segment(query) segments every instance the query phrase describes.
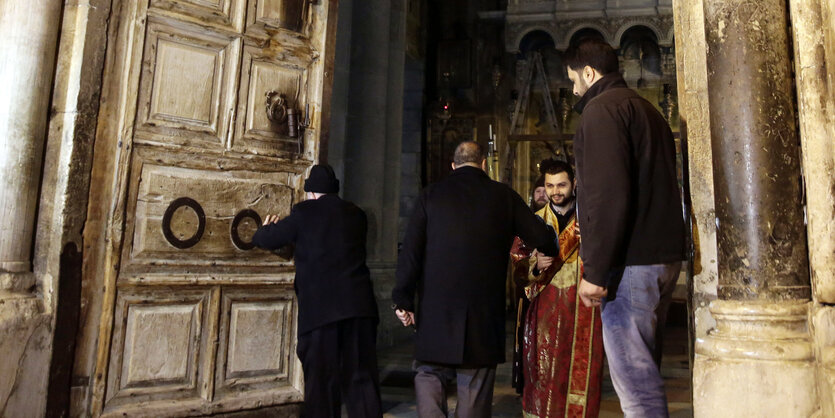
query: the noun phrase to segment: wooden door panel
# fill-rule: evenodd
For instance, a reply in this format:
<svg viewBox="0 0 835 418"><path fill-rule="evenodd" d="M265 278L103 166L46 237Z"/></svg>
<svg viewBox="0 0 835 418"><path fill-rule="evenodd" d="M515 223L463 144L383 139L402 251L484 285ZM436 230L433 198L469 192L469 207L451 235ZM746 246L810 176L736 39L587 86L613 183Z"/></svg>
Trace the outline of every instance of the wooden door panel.
<svg viewBox="0 0 835 418"><path fill-rule="evenodd" d="M161 21L153 18L148 26L146 39L136 127L138 143L144 139L162 143L174 143L187 145L225 147L230 129L230 119L234 104L241 39L214 34L207 34L199 28L173 21Z"/></svg>
<svg viewBox="0 0 835 418"><path fill-rule="evenodd" d="M296 307L292 286L276 287L266 288L224 288L221 300L221 315L218 356L216 371L215 393L218 398L234 397L245 391L274 391L276 396L289 396L301 400L300 393L299 365L295 356L295 333Z"/></svg>
<svg viewBox="0 0 835 418"><path fill-rule="evenodd" d="M116 303L115 322L110 360L110 372L108 377L107 408L111 409L133 403L156 400L188 399L208 396L208 385L210 374L207 369L211 357L209 343L216 331L210 312L217 312L217 307L212 305L212 289L161 288L124 288L120 290Z"/></svg>
<svg viewBox="0 0 835 418"><path fill-rule="evenodd" d="M303 110L306 102L307 62L276 61L273 54L258 47L246 46L243 53L242 73L240 86L236 135L232 148L241 152L250 152L271 155L280 155L284 153L300 153L300 139L289 137L286 125L278 125L269 120L265 110L267 93L274 91L285 96L290 105L299 110Z"/></svg>
<svg viewBox="0 0 835 418"><path fill-rule="evenodd" d="M215 159L215 167L204 167L199 161L188 164L174 163L178 156L143 148L134 163L132 196L127 231L132 237L125 247L126 274L141 272L197 272L201 266L216 271L225 267L235 267L232 273L239 274L264 271L264 267L290 266L289 261L279 259L270 253L254 249L250 238L267 214L276 214L282 217L287 216L296 196L297 174L279 171L268 172L245 170L226 171L216 168L219 159Z"/></svg>
<svg viewBox="0 0 835 418"><path fill-rule="evenodd" d="M260 24L276 28L284 29L295 32L301 32L305 22L305 13L304 6L307 0L252 0L250 3L250 9L248 15L248 26Z"/></svg>
<svg viewBox="0 0 835 418"><path fill-rule="evenodd" d="M152 13L167 14L183 20L190 21L204 25L213 25L220 29L224 29L238 32L242 32L246 0L151 0L149 8Z"/></svg>

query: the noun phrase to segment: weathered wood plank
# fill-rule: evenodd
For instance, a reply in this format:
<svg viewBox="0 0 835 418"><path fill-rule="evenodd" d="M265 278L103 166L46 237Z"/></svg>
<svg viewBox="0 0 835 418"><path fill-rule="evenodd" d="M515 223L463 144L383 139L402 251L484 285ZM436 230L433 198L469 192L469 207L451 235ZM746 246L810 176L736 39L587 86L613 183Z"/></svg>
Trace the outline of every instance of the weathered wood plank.
<svg viewBox="0 0 835 418"><path fill-rule="evenodd" d="M131 264L160 265L174 266L179 265L236 265L240 266L263 265L278 265L282 261L270 253L253 249L242 249L237 247L232 237L235 233L243 242L248 242L259 225L252 217L242 218L233 231L232 227L235 216L245 210L251 210L262 219L269 214L288 215L295 197L295 191L287 185L288 175L284 173L257 173L242 171L199 170L146 163L139 163L135 175L138 190L132 210L134 215L128 217L128 230L132 235L132 240L126 243L127 261ZM168 225L164 223L166 212L173 208L172 204L180 197L191 198L202 212L204 217L198 218L196 209L184 206L172 212ZM177 248L164 234L164 229L168 228L176 239L183 241L199 235L202 224L202 234L194 245L188 248Z"/></svg>
<svg viewBox="0 0 835 418"><path fill-rule="evenodd" d="M147 289L137 288L121 289L117 295L114 326L107 391L107 408L143 401L190 398L199 396L199 387L205 385L211 371L204 368L210 339L206 331L213 318L206 314L211 295L211 288L198 289L169 287Z"/></svg>
<svg viewBox="0 0 835 418"><path fill-rule="evenodd" d="M220 344L215 379L216 395L219 399L236 396L241 391L276 389L284 387L294 387L294 375L300 372L295 362L295 330L296 308L293 291L290 287L280 288L227 288L223 290L220 330Z"/></svg>
<svg viewBox="0 0 835 418"><path fill-rule="evenodd" d="M179 19L217 29L241 32L243 28L244 15L246 6L246 0L216 0L212 1L178 0L151 0L149 14L156 14L173 16Z"/></svg>

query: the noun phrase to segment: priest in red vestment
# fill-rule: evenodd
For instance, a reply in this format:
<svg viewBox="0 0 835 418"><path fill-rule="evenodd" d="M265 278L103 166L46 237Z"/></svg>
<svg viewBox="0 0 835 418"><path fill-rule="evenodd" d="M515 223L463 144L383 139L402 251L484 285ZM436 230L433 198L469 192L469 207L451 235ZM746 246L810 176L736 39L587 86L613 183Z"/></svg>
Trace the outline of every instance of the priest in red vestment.
<svg viewBox="0 0 835 418"><path fill-rule="evenodd" d="M580 233L576 218L574 191L574 173L569 163L549 159L541 165L550 202L536 213L559 233L559 254L555 257L547 257L535 251L530 260L529 284L525 289L526 295L531 302L526 314L523 344L524 387L523 396L523 412L526 417L595 417L599 414L603 357L602 327L599 307L589 308L582 303L577 293L577 287L583 272L582 262L579 257Z"/></svg>

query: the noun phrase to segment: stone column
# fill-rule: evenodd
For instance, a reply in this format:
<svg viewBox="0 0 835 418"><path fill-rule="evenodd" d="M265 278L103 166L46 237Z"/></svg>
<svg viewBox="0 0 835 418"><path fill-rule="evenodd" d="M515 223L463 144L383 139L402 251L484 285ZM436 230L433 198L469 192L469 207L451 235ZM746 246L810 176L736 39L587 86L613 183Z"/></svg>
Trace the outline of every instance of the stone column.
<svg viewBox="0 0 835 418"><path fill-rule="evenodd" d="M384 208L387 185L398 180L399 169L389 176L386 169L389 164L387 148L395 146L389 139L388 125L389 95L390 35L392 3L387 0L353 1L353 15L351 65L344 151L344 196L364 209L368 216L369 226L368 239L369 247L368 258L370 263L391 262L396 254L396 230L393 243L384 238L386 217L393 216L396 220L398 213L389 214ZM403 56L401 56L400 67L401 75L403 70ZM402 113L402 94L398 102ZM399 162L399 150L394 161Z"/></svg>
<svg viewBox="0 0 835 418"><path fill-rule="evenodd" d="M50 324L51 318L42 298L31 291L36 281L31 264L35 221L48 120L63 2L55 0L0 0L0 82L3 92L0 96L0 371L0 416L44 416L52 334Z"/></svg>
<svg viewBox="0 0 835 418"><path fill-rule="evenodd" d="M811 314L811 327L818 364L818 392L820 396L821 416L835 416L835 309L832 305L835 301L835 193L835 147L832 140L835 136L835 118L831 111L835 105L835 33L835 23L832 19L835 1L805 0L790 0L800 129L807 200L808 227L810 266L814 292L814 302Z"/></svg>
<svg viewBox="0 0 835 418"><path fill-rule="evenodd" d="M368 218L368 250L367 259L381 312L381 323L378 334L378 342L391 345L395 332L402 331L390 309L390 294L394 284L394 274L397 258L400 176L405 58L405 37L406 17L404 0L358 0L352 2L352 14L350 71L344 143L344 197L364 209Z"/></svg>
<svg viewBox="0 0 835 418"><path fill-rule="evenodd" d="M709 97L719 253L719 297L726 300L785 299L810 299L810 287L801 195L799 139L796 130L785 0L705 0Z"/></svg>
<svg viewBox="0 0 835 418"><path fill-rule="evenodd" d="M0 100L0 179L0 239L0 291L27 291L34 283L31 260L34 226L42 160L48 120L50 96L55 63L62 2L53 0L34 0L28 1L0 0L0 83L4 91Z"/></svg>
<svg viewBox="0 0 835 418"><path fill-rule="evenodd" d="M697 341L694 375L694 411L697 416L809 416L818 409L813 354L807 325L808 303L811 294L802 199L799 142L796 129L788 36L787 5L785 0L704 0L711 133L719 267L718 300L711 303L711 312L718 326L706 337Z"/></svg>
<svg viewBox="0 0 835 418"><path fill-rule="evenodd" d="M833 141L835 137L835 116L831 113L835 102L835 70L829 66L835 64L835 32L821 30L833 17L828 7L822 9L820 0L790 0L794 40L800 128L807 200L810 264L816 299L829 304L835 303L835 208L835 148Z"/></svg>
<svg viewBox="0 0 835 418"><path fill-rule="evenodd" d="M715 203L713 185L713 173L708 96L704 14L702 0L676 0L674 9L677 68L679 113L681 140L688 150L687 160L690 174L689 183L691 211L691 232L693 243L693 274L691 292L692 314L695 337L702 337L716 325L709 311L710 302L716 299L718 278L715 221Z"/></svg>

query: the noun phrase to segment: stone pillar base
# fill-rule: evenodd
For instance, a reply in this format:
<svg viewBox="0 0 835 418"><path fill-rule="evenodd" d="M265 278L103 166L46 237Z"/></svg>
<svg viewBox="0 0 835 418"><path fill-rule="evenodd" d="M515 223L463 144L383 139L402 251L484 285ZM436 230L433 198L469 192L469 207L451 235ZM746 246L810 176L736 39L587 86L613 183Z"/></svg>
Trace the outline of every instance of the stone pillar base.
<svg viewBox="0 0 835 418"><path fill-rule="evenodd" d="M18 273L12 272L4 272L0 271L0 299L4 298L4 295L9 294L23 293L28 294L35 285L35 277L33 273L29 272L22 272Z"/></svg>
<svg viewBox="0 0 835 418"><path fill-rule="evenodd" d="M810 417L820 408L816 388L816 374L813 347L807 326L809 302L783 302L717 301L711 303L710 310L718 325L706 337L697 339L693 379L695 417Z"/></svg>
<svg viewBox="0 0 835 418"><path fill-rule="evenodd" d="M0 354L0 413L1 417L33 417L45 415L46 395L48 377L52 338L51 315L43 313L42 299L34 297L28 297L19 293L5 294L0 290Z"/></svg>
<svg viewBox="0 0 835 418"><path fill-rule="evenodd" d="M835 307L817 305L812 310L811 315L812 330L818 362L818 392L820 396L821 412L820 417L835 417Z"/></svg>

